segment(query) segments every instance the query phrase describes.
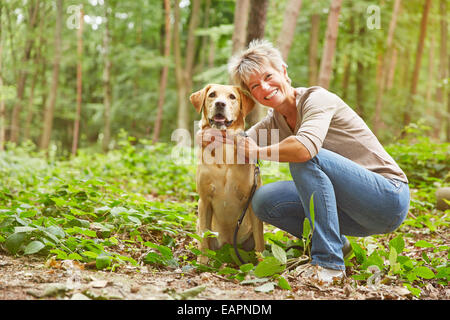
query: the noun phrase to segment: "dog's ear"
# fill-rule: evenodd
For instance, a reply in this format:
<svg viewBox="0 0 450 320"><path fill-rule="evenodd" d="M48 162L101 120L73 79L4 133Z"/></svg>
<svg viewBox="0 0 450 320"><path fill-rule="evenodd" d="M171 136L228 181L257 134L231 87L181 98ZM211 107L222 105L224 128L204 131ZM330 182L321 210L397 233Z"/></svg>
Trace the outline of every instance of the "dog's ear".
<svg viewBox="0 0 450 320"><path fill-rule="evenodd" d="M255 106L255 101L251 98L249 94L243 91L242 89L238 88L239 93L240 91L241 104L241 108L244 118L246 117Z"/></svg>
<svg viewBox="0 0 450 320"><path fill-rule="evenodd" d="M204 104L206 96L206 94L210 87L210 85L207 85L207 86L200 90L191 94L190 99L191 103L193 104L197 112L200 113Z"/></svg>

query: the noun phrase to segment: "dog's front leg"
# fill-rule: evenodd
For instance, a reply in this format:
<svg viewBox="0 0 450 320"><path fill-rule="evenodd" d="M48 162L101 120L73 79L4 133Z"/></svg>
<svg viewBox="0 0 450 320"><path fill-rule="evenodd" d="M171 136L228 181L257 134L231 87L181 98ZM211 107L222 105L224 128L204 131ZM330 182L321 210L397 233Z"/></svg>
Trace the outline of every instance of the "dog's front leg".
<svg viewBox="0 0 450 320"><path fill-rule="evenodd" d="M259 219L257 218L252 209L251 205L250 205L248 214L249 213L250 215L255 245L255 251L260 252L264 251L264 235L263 222Z"/></svg>
<svg viewBox="0 0 450 320"><path fill-rule="evenodd" d="M206 253L206 250L209 249L209 238L204 236L205 232L211 229L212 217L212 211L210 206L208 202L200 198L198 204L198 216L197 233L202 239L199 244L199 248L201 252ZM206 264L208 260L208 256L200 255L196 260L200 263Z"/></svg>

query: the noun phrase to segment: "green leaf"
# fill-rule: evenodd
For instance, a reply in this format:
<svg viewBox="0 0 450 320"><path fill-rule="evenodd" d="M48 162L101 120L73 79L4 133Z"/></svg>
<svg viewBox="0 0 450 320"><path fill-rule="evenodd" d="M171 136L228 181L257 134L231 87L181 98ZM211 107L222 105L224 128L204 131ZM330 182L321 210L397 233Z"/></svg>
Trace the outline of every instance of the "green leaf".
<svg viewBox="0 0 450 320"><path fill-rule="evenodd" d="M104 269L110 267L112 262L112 257L104 255L98 255L96 258L96 266L98 270Z"/></svg>
<svg viewBox="0 0 450 320"><path fill-rule="evenodd" d="M265 259L257 265L254 272L256 276L260 278L262 277L271 276L275 274L280 273L285 270L285 266L280 264L279 260L274 257L268 257Z"/></svg>
<svg viewBox="0 0 450 320"><path fill-rule="evenodd" d="M280 263L282 264L286 264L287 260L286 252L279 246L275 244L272 244L271 249L272 247L272 252L275 258L277 258Z"/></svg>
<svg viewBox="0 0 450 320"><path fill-rule="evenodd" d="M402 236L400 235L396 237L392 239L389 243L389 247L394 247L396 250L397 254L399 254L404 251L405 243Z"/></svg>
<svg viewBox="0 0 450 320"><path fill-rule="evenodd" d="M26 232L31 232L37 229L38 228L27 226L23 226L21 227L15 227L14 230L15 233Z"/></svg>
<svg viewBox="0 0 450 320"><path fill-rule="evenodd" d="M355 255L357 262L361 264L368 258L366 258L367 256L366 251L353 240L350 240L351 245Z"/></svg>
<svg viewBox="0 0 450 320"><path fill-rule="evenodd" d="M313 200L314 192L311 196L310 201L310 214L311 220L312 230L314 230L315 212L314 214L314 198Z"/></svg>
<svg viewBox="0 0 450 320"><path fill-rule="evenodd" d="M282 289L288 290L292 290L292 289L289 283L283 276L279 276L278 279L278 286Z"/></svg>
<svg viewBox="0 0 450 320"><path fill-rule="evenodd" d="M411 293L417 297L419 297L421 292L421 289L413 287L410 284L406 283L404 284Z"/></svg>
<svg viewBox="0 0 450 320"><path fill-rule="evenodd" d="M433 245L428 242L423 240L421 240L417 241L413 246L426 248L433 247L435 246Z"/></svg>
<svg viewBox="0 0 450 320"><path fill-rule="evenodd" d="M26 233L22 232L17 232L19 233L14 233L9 236L5 241L5 245L8 251L13 255L17 253L21 247L26 238Z"/></svg>
<svg viewBox="0 0 450 320"><path fill-rule="evenodd" d="M244 264L239 267L242 272L247 272L251 271L254 267L255 266L251 263L246 263L248 264Z"/></svg>
<svg viewBox="0 0 450 320"><path fill-rule="evenodd" d="M31 242L25 247L24 252L25 255L29 254L33 254L38 252L46 246L41 242L37 240Z"/></svg>
<svg viewBox="0 0 450 320"><path fill-rule="evenodd" d="M304 217L303 226L303 230L302 235L304 239L307 239L309 236L311 232L311 229L309 219L305 218Z"/></svg>
<svg viewBox="0 0 450 320"><path fill-rule="evenodd" d="M414 273L418 276L425 279L433 279L435 276L434 272L428 268L424 266L421 266L414 269Z"/></svg>
<svg viewBox="0 0 450 320"><path fill-rule="evenodd" d="M90 258L96 259L98 255L97 253L90 251L85 251L81 253L83 255Z"/></svg>

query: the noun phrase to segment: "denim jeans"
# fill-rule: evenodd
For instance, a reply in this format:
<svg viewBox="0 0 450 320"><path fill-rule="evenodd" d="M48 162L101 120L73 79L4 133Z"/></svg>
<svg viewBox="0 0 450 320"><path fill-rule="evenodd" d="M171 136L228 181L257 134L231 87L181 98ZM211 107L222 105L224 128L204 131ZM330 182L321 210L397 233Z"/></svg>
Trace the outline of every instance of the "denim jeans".
<svg viewBox="0 0 450 320"><path fill-rule="evenodd" d="M400 226L408 213L410 196L408 184L395 179L388 179L376 173L370 171L350 160L326 149L321 149L315 158L303 163L290 163L290 172L294 181L280 181L261 186L255 193L252 202L253 211L263 221L271 224L299 238L302 236L303 221L306 216L311 221L309 209L311 195L314 194L314 229L312 237L311 264L318 265L330 269L345 270L342 252L342 247L345 241L344 235L363 237L375 234L382 234L391 232Z"/></svg>

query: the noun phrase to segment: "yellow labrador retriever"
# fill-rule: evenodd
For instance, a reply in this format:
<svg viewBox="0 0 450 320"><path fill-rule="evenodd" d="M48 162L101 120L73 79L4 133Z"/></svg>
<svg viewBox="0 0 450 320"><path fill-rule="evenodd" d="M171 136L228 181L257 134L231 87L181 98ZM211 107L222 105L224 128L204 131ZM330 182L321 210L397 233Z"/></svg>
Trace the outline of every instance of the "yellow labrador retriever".
<svg viewBox="0 0 450 320"><path fill-rule="evenodd" d="M246 205L255 179L258 187L262 184L260 177L256 178L254 174L255 165L248 163L239 164L235 146L231 144L218 144L207 154L212 154L213 160L203 159L205 148L209 148L211 144L205 147L200 148L201 156L197 169L196 182L199 195L197 232L203 239L198 247L203 253L207 249L217 250L225 244L233 244L233 238L236 224ZM244 119L254 106L254 101L246 95L236 86L211 84L189 96L197 112L202 113L200 125L201 130L212 128L220 130L225 130L228 137L242 133L244 129ZM260 252L264 250L263 223L254 214L250 205L237 234L237 243L242 245L245 250L255 250ZM204 233L209 230L217 234L216 238L203 237ZM207 257L201 256L198 260L203 263L207 262Z"/></svg>

